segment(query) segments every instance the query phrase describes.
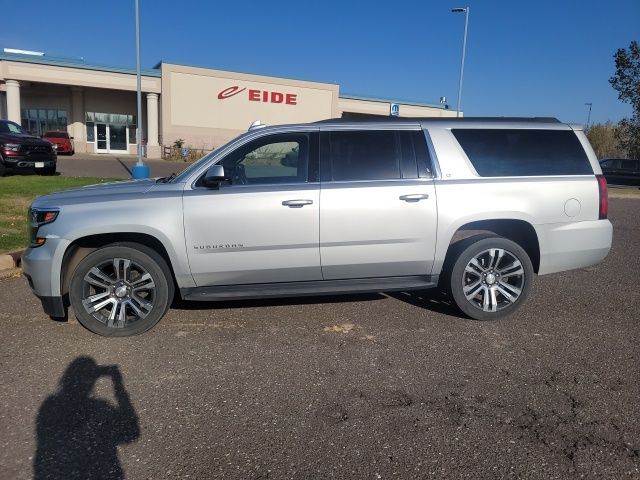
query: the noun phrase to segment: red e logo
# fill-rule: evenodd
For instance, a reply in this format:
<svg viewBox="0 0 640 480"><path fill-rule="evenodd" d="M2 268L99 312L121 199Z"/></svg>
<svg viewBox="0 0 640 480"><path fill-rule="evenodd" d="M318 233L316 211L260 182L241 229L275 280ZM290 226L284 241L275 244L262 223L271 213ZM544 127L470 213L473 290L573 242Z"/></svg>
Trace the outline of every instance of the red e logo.
<svg viewBox="0 0 640 480"><path fill-rule="evenodd" d="M225 99L233 96L245 90L247 88L241 88L237 86L233 86L225 89L224 89L218 93L217 98L220 99Z"/></svg>

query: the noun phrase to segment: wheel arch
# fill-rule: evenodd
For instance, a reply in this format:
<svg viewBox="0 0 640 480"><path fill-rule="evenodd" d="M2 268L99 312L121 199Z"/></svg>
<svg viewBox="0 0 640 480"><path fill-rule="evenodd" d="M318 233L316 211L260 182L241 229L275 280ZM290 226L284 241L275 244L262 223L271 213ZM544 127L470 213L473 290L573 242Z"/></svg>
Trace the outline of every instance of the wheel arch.
<svg viewBox="0 0 640 480"><path fill-rule="evenodd" d="M538 273L540 265L540 242L535 229L531 223L525 220L510 218L502 218L498 219L486 219L470 221L459 226L450 236L446 248L446 252L442 257L441 268L451 262L451 256L456 250L455 246L460 241L475 235L497 235L511 240L519 245L525 250L531 261L536 274Z"/></svg>
<svg viewBox="0 0 640 480"><path fill-rule="evenodd" d="M72 241L66 249L63 256L60 273L61 294L65 297L68 293L71 280L71 274L82 260L92 252L101 247L115 243L128 242L141 244L153 249L164 259L171 274L171 279L177 292L178 284L171 256L164 244L156 237L150 234L135 232L119 232L117 233L108 233L94 234L80 237Z"/></svg>

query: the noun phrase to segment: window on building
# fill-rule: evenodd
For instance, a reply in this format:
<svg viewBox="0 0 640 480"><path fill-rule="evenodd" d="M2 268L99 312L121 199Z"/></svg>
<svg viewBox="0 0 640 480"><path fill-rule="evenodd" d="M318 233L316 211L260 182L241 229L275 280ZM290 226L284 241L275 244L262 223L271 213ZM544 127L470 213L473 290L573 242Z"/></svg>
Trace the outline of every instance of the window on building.
<svg viewBox="0 0 640 480"><path fill-rule="evenodd" d="M86 124L86 136L87 142L94 142L95 140L95 132L94 127L95 125L93 121L87 121Z"/></svg>
<svg viewBox="0 0 640 480"><path fill-rule="evenodd" d="M67 131L68 121L67 111L54 109L22 109L21 114L21 123L23 128L36 135L41 136L48 131Z"/></svg>
<svg viewBox="0 0 640 480"><path fill-rule="evenodd" d="M94 126L97 124L107 124L116 127L123 126L127 128L129 132L129 144L136 144L136 138L135 134L136 128L136 115L99 112L86 112L85 117L85 121L87 133L87 142L95 142Z"/></svg>
<svg viewBox="0 0 640 480"><path fill-rule="evenodd" d="M137 143L136 132L137 129L135 125L130 125L128 126L129 132L129 144L135 144Z"/></svg>

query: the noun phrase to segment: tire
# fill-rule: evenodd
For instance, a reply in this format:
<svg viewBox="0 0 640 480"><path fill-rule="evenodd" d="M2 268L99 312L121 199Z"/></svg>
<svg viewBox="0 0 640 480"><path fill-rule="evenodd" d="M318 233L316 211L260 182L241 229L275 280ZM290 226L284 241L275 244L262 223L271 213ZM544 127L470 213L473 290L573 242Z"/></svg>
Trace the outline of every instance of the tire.
<svg viewBox="0 0 640 480"><path fill-rule="evenodd" d="M52 176L56 174L56 166L52 166L54 167L46 167L43 171L42 175L48 176Z"/></svg>
<svg viewBox="0 0 640 480"><path fill-rule="evenodd" d="M78 320L86 329L103 336L120 337L141 334L156 325L165 314L173 300L174 290L172 275L164 259L154 250L141 244L131 243L115 243L98 249L91 253L79 263L72 275L69 293L69 299Z"/></svg>
<svg viewBox="0 0 640 480"><path fill-rule="evenodd" d="M5 175L6 171L6 167L1 163L1 158L0 160L0 177L3 177Z"/></svg>
<svg viewBox="0 0 640 480"><path fill-rule="evenodd" d="M512 314L526 301L534 281L534 270L530 259L525 250L513 241L498 236L477 236L462 241L454 255L453 266L448 277L448 289L457 307L466 315L477 320L494 320Z"/></svg>

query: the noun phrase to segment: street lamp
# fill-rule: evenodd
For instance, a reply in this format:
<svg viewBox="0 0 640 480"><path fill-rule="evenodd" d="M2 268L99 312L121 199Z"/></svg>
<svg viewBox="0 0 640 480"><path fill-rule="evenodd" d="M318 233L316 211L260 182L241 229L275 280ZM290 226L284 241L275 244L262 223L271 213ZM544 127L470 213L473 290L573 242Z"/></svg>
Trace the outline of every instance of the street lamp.
<svg viewBox="0 0 640 480"><path fill-rule="evenodd" d="M590 123L590 119L592 107L592 103L588 102L584 104L584 105L589 107L588 114L587 122L586 127L588 128Z"/></svg>
<svg viewBox="0 0 640 480"><path fill-rule="evenodd" d="M459 86L456 117L460 117L462 90L465 58L467 38L468 24L469 11L469 7L460 7L456 8L452 8L451 11L453 13L465 13L465 23L463 45L461 63L459 82Z"/></svg>
<svg viewBox="0 0 640 480"><path fill-rule="evenodd" d="M136 50L137 100L137 126L136 131L137 153L138 160L132 169L132 178L137 179L148 178L150 173L148 165L145 165L142 159L143 158L142 143L141 139L142 125L141 89L140 51L140 29L139 6L139 0L135 0L135 20Z"/></svg>

